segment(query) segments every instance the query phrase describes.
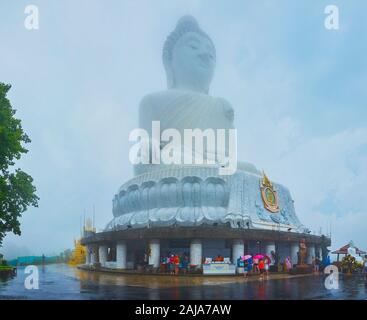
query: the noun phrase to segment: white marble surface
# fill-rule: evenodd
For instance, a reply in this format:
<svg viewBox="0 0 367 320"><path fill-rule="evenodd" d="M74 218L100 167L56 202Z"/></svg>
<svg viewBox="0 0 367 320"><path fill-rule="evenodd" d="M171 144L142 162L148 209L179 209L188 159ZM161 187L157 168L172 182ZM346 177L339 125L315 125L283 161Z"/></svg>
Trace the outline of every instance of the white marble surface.
<svg viewBox="0 0 367 320"><path fill-rule="evenodd" d="M105 266L106 261L107 263L108 247L105 245L101 245L101 247L100 245L98 249L99 251L99 261L103 267L104 266Z"/></svg>
<svg viewBox="0 0 367 320"><path fill-rule="evenodd" d="M114 219L107 225L106 230L125 229L129 226L134 228L177 225L182 226L191 226L216 223L223 224L229 223L234 228L257 228L286 231L290 228L296 232L306 232L296 215L293 201L288 188L274 182L274 187L278 194L280 213L271 213L265 209L261 198L260 187L261 176L252 173L238 170L233 176L219 176L215 167L191 166L164 169L149 172L134 178L124 184L120 189L113 202L113 209Z"/></svg>
<svg viewBox="0 0 367 320"><path fill-rule="evenodd" d="M202 264L202 249L203 251L202 245L202 241L199 239L192 239L190 245L190 265L194 265L199 266Z"/></svg>
<svg viewBox="0 0 367 320"><path fill-rule="evenodd" d="M127 246L125 241L121 241L117 243L116 248L116 267L120 269L126 269L127 267L127 260L126 262L127 254Z"/></svg>
<svg viewBox="0 0 367 320"><path fill-rule="evenodd" d="M160 240L158 239L151 239L149 242L150 253L149 260L149 265L153 265L154 268L158 268L160 264Z"/></svg>

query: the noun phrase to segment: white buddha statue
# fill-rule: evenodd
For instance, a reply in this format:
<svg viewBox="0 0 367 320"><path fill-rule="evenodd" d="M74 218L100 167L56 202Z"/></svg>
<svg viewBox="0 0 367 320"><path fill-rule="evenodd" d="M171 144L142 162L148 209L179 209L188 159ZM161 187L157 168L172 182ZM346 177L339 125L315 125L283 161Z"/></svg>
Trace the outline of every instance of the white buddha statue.
<svg viewBox="0 0 367 320"><path fill-rule="evenodd" d="M151 128L153 121L159 121L161 132L167 129L177 129L184 138L184 129L215 129L233 129L234 112L229 102L222 98L216 98L209 95L209 90L216 66L216 53L214 45L208 35L201 30L196 20L190 16L184 16L179 20L175 29L168 37L163 47L163 62L166 72L168 89L166 90L146 95L141 101L139 113L139 127L146 130L152 136ZM137 166L136 170L137 174L145 171L152 166ZM224 152L228 150L210 150L206 149L205 153L214 155L218 152ZM183 154L186 145L183 144Z"/></svg>
<svg viewBox="0 0 367 320"><path fill-rule="evenodd" d="M106 230L122 229L131 227L138 228L149 226L196 226L206 224L228 224L234 228L260 228L273 229L276 225L285 230L292 228L303 232L304 228L297 218L289 190L280 184L272 183L252 165L248 163L238 163L235 172L229 175L220 175L219 170L221 163L188 166L184 164L176 165L156 164L152 161L147 164L135 164L135 177L124 183L118 191L113 200L113 220L107 225ZM139 113L139 127L145 130L152 137L152 122L160 121L160 133L167 129L175 129L184 137L184 129L209 129L230 131L233 127L234 112L230 104L224 98L216 98L208 95L216 64L216 54L214 45L208 35L202 31L193 17L185 16L179 20L175 29L168 37L163 47L163 63L166 71L168 88L163 91L146 95L141 101ZM202 155L208 156L230 153L226 146L212 150L208 147L202 150ZM165 144L160 141L154 152L163 150ZM180 147L183 155L187 150L184 142ZM150 148L151 155L152 160L154 155Z"/></svg>

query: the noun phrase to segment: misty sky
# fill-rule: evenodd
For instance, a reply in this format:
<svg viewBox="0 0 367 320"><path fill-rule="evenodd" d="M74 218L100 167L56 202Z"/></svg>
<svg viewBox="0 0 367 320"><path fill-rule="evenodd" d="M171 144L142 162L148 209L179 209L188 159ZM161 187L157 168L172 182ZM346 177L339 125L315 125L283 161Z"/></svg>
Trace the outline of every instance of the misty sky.
<svg viewBox="0 0 367 320"><path fill-rule="evenodd" d="M234 108L239 140L239 159L253 163L261 170L265 170L270 179L285 185L290 189L300 221L313 230L327 232L331 223L333 249L353 240L361 249L367 249L367 203L366 199L367 175L367 40L367 3L358 0L340 1L246 1L201 1L197 0L167 1L103 1L85 0L41 1L1 0L0 5L0 81L13 85L9 97L31 140L28 153L17 165L32 175L40 198L39 208L30 208L22 218L22 236L7 235L2 249L8 257L26 254L54 254L73 246L73 239L80 235L80 219L84 212L91 217L95 205L97 230L102 230L112 217L112 198L121 184L133 176L133 170L128 158L129 145L128 135L138 124L138 104L145 94L167 88L161 58L163 42L183 14L193 14L214 42L217 50L217 69L210 93L229 100ZM324 28L324 9L327 4L338 5L340 12L340 29L331 31ZM38 5L40 15L40 29L29 31L24 26L24 8L30 4Z"/></svg>

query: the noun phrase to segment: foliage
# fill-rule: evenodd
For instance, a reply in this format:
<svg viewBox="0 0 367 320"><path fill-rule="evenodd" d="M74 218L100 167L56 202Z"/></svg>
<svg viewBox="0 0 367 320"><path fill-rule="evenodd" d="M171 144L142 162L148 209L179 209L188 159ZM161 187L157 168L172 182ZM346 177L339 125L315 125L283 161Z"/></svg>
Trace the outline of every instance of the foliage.
<svg viewBox="0 0 367 320"><path fill-rule="evenodd" d="M7 271L12 271L14 268L12 266L4 265L0 265L0 271L5 271L9 272Z"/></svg>
<svg viewBox="0 0 367 320"><path fill-rule="evenodd" d="M348 273L353 273L358 271L362 269L364 265L356 261L355 257L354 257L350 255L347 255L342 259L341 264L342 270L347 272Z"/></svg>
<svg viewBox="0 0 367 320"><path fill-rule="evenodd" d="M32 177L18 168L13 172L10 172L9 169L14 166L16 161L20 159L22 155L29 151L23 146L31 141L27 135L23 130L21 125L21 121L15 117L16 110L14 110L6 96L11 87L0 82L0 246L6 233L9 232L19 235L21 234L19 219L28 206L32 206L37 207L39 199L36 194L36 189L33 183Z"/></svg>

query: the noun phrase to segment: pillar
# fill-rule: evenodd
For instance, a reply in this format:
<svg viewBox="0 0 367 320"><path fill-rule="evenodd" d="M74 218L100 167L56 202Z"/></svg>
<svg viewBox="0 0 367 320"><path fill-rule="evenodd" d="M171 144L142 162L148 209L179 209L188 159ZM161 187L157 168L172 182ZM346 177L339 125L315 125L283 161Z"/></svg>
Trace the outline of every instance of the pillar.
<svg viewBox="0 0 367 320"><path fill-rule="evenodd" d="M292 266L296 264L298 264L298 256L299 248L299 244L298 242L295 242L291 243L291 260Z"/></svg>
<svg viewBox="0 0 367 320"><path fill-rule="evenodd" d="M235 239L232 244L232 263L236 264L238 258L244 255L244 241L241 239Z"/></svg>
<svg viewBox="0 0 367 320"><path fill-rule="evenodd" d="M107 261L108 250L108 246L104 245L101 245L99 248L99 261L101 265L101 266L105 266L105 264Z"/></svg>
<svg viewBox="0 0 367 320"><path fill-rule="evenodd" d="M274 265L275 262L272 256L271 252L277 253L276 252L276 247L275 242L267 242L266 244L265 242L264 253L271 258L271 265Z"/></svg>
<svg viewBox="0 0 367 320"><path fill-rule="evenodd" d="M315 245L311 244L308 246L307 255L307 264L312 264L312 261L315 256Z"/></svg>
<svg viewBox="0 0 367 320"><path fill-rule="evenodd" d="M158 268L160 265L160 240L158 239L151 239L149 242L150 253L149 260L149 265L153 265L154 268Z"/></svg>
<svg viewBox="0 0 367 320"><path fill-rule="evenodd" d="M91 246L91 251L90 249L91 254L90 259L90 264L93 265L98 262L97 252L97 248L95 246Z"/></svg>
<svg viewBox="0 0 367 320"><path fill-rule="evenodd" d="M90 245L86 245L86 265L90 265L91 264L90 253L91 248Z"/></svg>
<svg viewBox="0 0 367 320"><path fill-rule="evenodd" d="M320 259L321 258L321 254L320 253L321 249L320 246L316 246L315 249L315 257L318 257Z"/></svg>
<svg viewBox="0 0 367 320"><path fill-rule="evenodd" d="M126 269L127 251L127 246L125 241L119 241L116 245L116 267L120 269Z"/></svg>
<svg viewBox="0 0 367 320"><path fill-rule="evenodd" d="M192 239L190 245L190 265L194 265L201 266L202 262L202 241L199 239Z"/></svg>

